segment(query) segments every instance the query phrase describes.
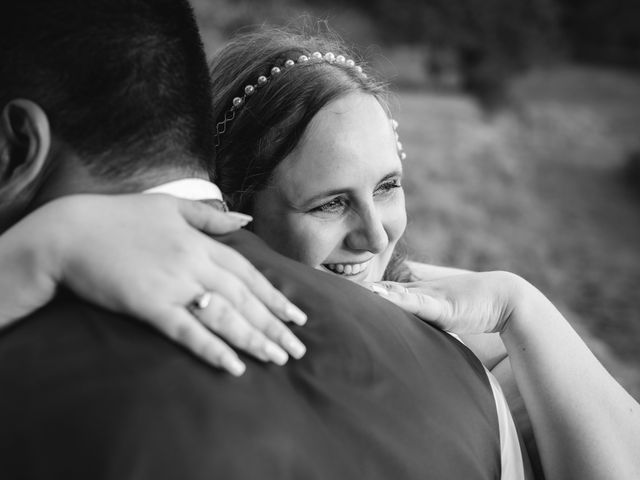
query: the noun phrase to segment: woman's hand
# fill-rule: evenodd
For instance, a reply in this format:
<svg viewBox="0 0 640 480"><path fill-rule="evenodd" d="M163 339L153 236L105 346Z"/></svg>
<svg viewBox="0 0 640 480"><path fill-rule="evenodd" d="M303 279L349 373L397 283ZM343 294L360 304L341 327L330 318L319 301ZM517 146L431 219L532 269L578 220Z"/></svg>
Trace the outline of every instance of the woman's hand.
<svg viewBox="0 0 640 480"><path fill-rule="evenodd" d="M164 195L124 195L118 196L76 195L52 201L31 214L0 237L0 252L11 253L0 257L0 284L3 288L0 317L0 325L30 313L50 301L61 282L78 295L105 308L136 317L150 324L209 363L239 376L246 368L228 343L262 360L284 365L290 355L299 359L305 352L305 347L280 320L304 324L307 317L269 283L248 261L233 249L210 238L207 234L224 234L242 228L251 218L233 213L224 213L202 203L178 199ZM192 303L204 293L208 301L199 308Z"/></svg>
<svg viewBox="0 0 640 480"><path fill-rule="evenodd" d="M366 287L426 321L444 330L458 334L470 334L504 332L514 306L514 300L527 289L523 286L528 285L522 278L507 272L487 272L462 274L433 280L404 283L390 282L367 283Z"/></svg>

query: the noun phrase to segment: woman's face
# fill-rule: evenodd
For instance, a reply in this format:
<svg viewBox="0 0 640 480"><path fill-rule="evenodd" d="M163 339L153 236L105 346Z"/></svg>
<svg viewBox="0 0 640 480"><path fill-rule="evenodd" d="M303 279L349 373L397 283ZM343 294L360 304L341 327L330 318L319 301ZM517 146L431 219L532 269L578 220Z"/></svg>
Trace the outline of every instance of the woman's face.
<svg viewBox="0 0 640 480"><path fill-rule="evenodd" d="M395 135L389 119L379 102L370 94L352 93L323 107L312 120L297 147L277 167L269 185L255 196L253 230L273 248L282 254L318 269L331 272L356 281L380 281L397 242L405 230L406 218L404 195L401 185L402 167L397 151Z"/></svg>

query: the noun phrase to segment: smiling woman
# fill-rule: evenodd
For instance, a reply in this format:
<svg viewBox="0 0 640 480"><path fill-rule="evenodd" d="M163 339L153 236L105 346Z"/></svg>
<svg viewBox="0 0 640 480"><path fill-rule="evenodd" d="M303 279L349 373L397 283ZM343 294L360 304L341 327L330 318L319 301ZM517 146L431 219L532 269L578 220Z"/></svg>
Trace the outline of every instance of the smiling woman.
<svg viewBox="0 0 640 480"><path fill-rule="evenodd" d="M255 221L251 228L274 249L307 265L358 281L409 280L411 275L398 244L406 228L406 215L402 185L402 147L398 140L397 123L391 119L386 102L386 88L362 70L342 44L325 37L298 36L275 30L240 37L226 46L216 57L212 66L213 83L220 86L214 94L214 108L218 121L215 180L227 197L233 209L253 215Z"/></svg>

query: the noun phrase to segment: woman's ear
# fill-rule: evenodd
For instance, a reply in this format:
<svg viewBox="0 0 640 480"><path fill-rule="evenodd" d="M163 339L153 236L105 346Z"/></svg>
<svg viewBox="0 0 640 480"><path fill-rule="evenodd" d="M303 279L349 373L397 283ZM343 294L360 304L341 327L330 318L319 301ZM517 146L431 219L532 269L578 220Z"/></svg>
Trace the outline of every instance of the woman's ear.
<svg viewBox="0 0 640 480"><path fill-rule="evenodd" d="M49 122L47 116L41 107L32 101L23 99L14 99L6 104L2 110L0 118L0 199L4 200L13 198L32 188L44 170L51 145L51 136Z"/></svg>

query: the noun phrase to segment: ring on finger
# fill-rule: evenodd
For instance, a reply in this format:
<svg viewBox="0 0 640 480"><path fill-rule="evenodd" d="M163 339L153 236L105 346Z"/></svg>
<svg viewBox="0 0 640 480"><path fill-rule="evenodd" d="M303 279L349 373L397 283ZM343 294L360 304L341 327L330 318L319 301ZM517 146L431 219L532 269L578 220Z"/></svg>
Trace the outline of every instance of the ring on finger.
<svg viewBox="0 0 640 480"><path fill-rule="evenodd" d="M190 303L188 307L192 310L203 310L207 308L210 304L213 297L213 292L209 291L204 291L196 296Z"/></svg>

